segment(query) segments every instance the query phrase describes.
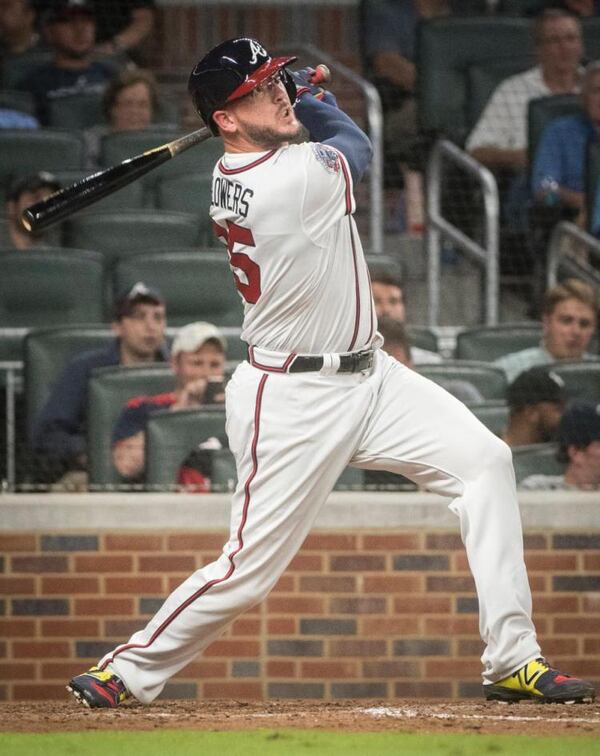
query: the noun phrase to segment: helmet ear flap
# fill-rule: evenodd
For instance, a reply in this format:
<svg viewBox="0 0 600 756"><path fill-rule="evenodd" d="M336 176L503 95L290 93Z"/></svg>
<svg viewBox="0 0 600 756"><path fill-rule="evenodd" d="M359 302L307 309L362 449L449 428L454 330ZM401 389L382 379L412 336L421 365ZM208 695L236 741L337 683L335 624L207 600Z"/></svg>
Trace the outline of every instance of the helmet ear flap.
<svg viewBox="0 0 600 756"><path fill-rule="evenodd" d="M292 105L295 103L297 95L297 88L295 83L287 68L282 68L282 79L289 98Z"/></svg>

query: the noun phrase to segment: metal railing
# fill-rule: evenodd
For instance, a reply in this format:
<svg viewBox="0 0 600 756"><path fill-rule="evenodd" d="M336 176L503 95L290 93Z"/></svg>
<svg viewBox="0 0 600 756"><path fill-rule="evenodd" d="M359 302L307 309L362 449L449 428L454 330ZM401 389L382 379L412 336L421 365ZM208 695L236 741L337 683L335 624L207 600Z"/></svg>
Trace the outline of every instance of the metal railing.
<svg viewBox="0 0 600 756"><path fill-rule="evenodd" d="M440 302L442 238L449 239L458 251L463 252L483 269L485 281L485 325L495 325L498 321L499 293L499 194L496 180L490 171L453 143L446 140L438 140L432 149L428 162L426 180L427 225L425 238L428 261L429 326L438 326ZM444 163L451 163L476 180L481 190L484 204L483 244L479 243L469 237L442 215L441 201Z"/></svg>
<svg viewBox="0 0 600 756"><path fill-rule="evenodd" d="M383 114L380 96L373 84L327 53L311 44L306 44L299 47L311 56L314 61L325 63L332 71L351 82L361 91L365 99L368 128L368 132L373 148L373 156L370 170L368 175L369 185L369 248L371 252L378 254L382 253L384 244L383 231L384 222L383 199Z"/></svg>
<svg viewBox="0 0 600 756"><path fill-rule="evenodd" d="M574 255L573 248L568 246L569 241L584 246L589 257L596 258L600 264L600 240L570 222L562 221L555 226L552 232L548 246L546 282L548 287L556 285L558 278L558 271L562 268L566 270L571 274L584 279L593 286L600 286L600 268L593 268L586 259Z"/></svg>

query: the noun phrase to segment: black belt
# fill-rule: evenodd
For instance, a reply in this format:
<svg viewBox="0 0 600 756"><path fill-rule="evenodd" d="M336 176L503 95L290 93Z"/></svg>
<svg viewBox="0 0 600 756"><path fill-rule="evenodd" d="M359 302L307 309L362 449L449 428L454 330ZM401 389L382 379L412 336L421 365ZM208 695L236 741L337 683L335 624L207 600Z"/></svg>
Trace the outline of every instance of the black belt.
<svg viewBox="0 0 600 756"><path fill-rule="evenodd" d="M359 372L372 368L374 351L370 350L363 351L340 355L340 366L336 372L341 373L352 373ZM290 373L305 372L318 372L324 367L324 358L321 356L297 356L287 370Z"/></svg>

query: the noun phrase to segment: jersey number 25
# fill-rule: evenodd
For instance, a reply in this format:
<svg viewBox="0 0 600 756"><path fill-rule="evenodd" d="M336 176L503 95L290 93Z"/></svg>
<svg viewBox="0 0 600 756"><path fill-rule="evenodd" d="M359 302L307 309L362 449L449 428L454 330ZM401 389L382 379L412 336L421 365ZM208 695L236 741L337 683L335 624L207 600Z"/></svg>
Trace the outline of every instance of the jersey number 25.
<svg viewBox="0 0 600 756"><path fill-rule="evenodd" d="M229 259L231 265L236 287L246 302L253 304L257 302L261 294L261 278L259 265L246 254L232 251L236 243L254 247L255 243L250 229L243 227L227 220L227 230L218 224L213 224L216 235L226 241ZM243 282L235 272L236 268L244 272L248 283Z"/></svg>

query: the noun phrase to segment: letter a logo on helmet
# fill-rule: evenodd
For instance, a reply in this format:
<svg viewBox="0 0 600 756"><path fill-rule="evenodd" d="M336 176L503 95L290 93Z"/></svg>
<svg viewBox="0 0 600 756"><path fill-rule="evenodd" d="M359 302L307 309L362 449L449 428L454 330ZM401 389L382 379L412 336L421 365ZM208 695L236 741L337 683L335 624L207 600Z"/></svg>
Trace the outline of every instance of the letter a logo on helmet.
<svg viewBox="0 0 600 756"><path fill-rule="evenodd" d="M212 118L214 112L223 108L227 104L243 97L249 93L264 81L282 70L284 84L291 102L296 100L296 87L285 67L298 59L294 56L272 57L257 40L246 38L235 38L224 42L211 50L200 60L189 77L188 90L197 111L202 119L215 135L218 131Z"/></svg>

